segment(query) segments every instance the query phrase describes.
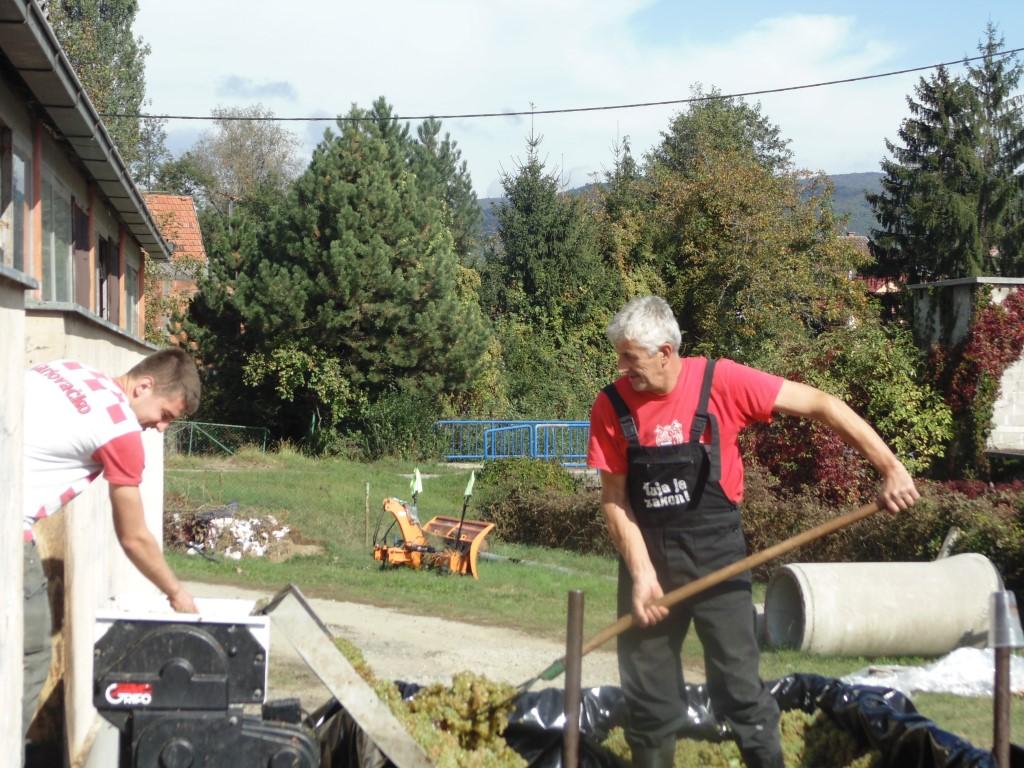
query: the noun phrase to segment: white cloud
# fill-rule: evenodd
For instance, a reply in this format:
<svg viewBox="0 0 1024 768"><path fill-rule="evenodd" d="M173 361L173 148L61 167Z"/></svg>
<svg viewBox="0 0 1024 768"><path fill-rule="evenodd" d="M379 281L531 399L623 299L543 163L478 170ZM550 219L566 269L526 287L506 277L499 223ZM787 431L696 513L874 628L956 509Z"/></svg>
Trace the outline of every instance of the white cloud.
<svg viewBox="0 0 1024 768"><path fill-rule="evenodd" d="M728 39L673 47L647 44L630 33L629 17L650 3L609 0L527 0L491 2L464 0L359 3L305 0L285 5L259 0L237 3L143 0L136 30L153 47L147 66L148 93L156 112L203 114L220 105L244 105L246 100L221 93L218 85L231 75L255 84L289 83L292 89L258 99L281 116L344 113L354 101L364 106L382 94L401 115L494 111L562 108L686 98L693 82L733 92L852 77L894 68L896 33L890 41L869 39L853 17L790 15L761 19ZM894 136L916 75L761 97L764 110L790 140L798 163L832 172L876 170L884 136ZM572 184L587 183L589 174L609 165L615 139L629 134L636 154L649 150L680 106L534 117L550 165L571 168ZM500 167L510 171L524 152L530 118L447 120L444 127L459 143L480 195L497 194ZM325 126L295 127L310 148ZM172 122L167 129L172 136L185 127Z"/></svg>

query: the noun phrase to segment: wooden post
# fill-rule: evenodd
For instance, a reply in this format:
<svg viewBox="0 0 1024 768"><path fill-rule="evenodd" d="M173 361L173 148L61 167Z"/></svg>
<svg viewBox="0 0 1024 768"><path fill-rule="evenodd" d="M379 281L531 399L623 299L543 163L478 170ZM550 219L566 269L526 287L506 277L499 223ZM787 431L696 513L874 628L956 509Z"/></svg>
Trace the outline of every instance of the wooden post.
<svg viewBox="0 0 1024 768"><path fill-rule="evenodd" d="M565 722L563 733L563 758L562 765L566 768L577 768L579 764L579 751L581 691L581 679L584 601L584 593L580 590L571 590L568 595L567 633L564 704Z"/></svg>
<svg viewBox="0 0 1024 768"><path fill-rule="evenodd" d="M1012 649L1024 646L1024 638L1014 594L1005 590L991 594L990 606L989 647L993 648L995 660L993 699L993 748L992 753L998 768L1010 768L1010 708L1011 704L1010 683L1010 661Z"/></svg>
<svg viewBox="0 0 1024 768"><path fill-rule="evenodd" d="M1010 768L1010 657L1011 649L1007 647L996 647L994 651L995 657L993 754L998 768Z"/></svg>
<svg viewBox="0 0 1024 768"><path fill-rule="evenodd" d="M370 483L367 481L365 485L364 512L364 547L370 546L368 529L369 523L369 505Z"/></svg>

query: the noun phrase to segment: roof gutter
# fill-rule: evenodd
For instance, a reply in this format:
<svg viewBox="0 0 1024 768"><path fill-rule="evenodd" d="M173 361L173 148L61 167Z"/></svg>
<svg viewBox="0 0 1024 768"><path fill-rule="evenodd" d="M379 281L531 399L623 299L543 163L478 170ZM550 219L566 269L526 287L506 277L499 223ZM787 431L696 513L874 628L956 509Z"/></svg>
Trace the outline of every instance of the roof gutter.
<svg viewBox="0 0 1024 768"><path fill-rule="evenodd" d="M130 232L151 257L160 260L169 260L171 250L161 234L139 190L131 178L126 165L67 58L36 0L0 0L0 47L61 136L65 139Z"/></svg>

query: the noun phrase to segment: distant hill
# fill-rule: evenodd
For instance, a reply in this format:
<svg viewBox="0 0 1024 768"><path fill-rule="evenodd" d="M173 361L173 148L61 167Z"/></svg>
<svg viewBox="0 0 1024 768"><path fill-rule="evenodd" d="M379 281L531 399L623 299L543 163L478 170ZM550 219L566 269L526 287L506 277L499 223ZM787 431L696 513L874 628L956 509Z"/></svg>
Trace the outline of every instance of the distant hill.
<svg viewBox="0 0 1024 768"><path fill-rule="evenodd" d="M847 230L856 234L869 235L871 230L878 226L873 213L865 198L867 192L875 193L879 191L882 174L878 172L863 172L861 173L835 174L830 177L834 184L834 207L837 213L849 215ZM504 203L504 197L480 198L478 202L482 212L482 230L485 238L497 233L497 219L494 208ZM578 194L590 189L594 184L589 184L569 190L569 194Z"/></svg>
<svg viewBox="0 0 1024 768"><path fill-rule="evenodd" d="M878 226L872 210L865 198L865 193L876 193L880 191L880 181L883 175L878 172L863 172L861 173L837 174L830 176L835 186L833 200L834 209L839 213L850 215L847 230L857 234L870 236L870 231Z"/></svg>

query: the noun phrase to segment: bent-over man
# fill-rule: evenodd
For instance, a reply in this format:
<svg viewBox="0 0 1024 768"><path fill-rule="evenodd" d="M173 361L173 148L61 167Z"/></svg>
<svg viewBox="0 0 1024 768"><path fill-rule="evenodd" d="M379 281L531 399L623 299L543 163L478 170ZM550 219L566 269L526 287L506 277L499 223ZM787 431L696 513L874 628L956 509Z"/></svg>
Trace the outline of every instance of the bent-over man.
<svg viewBox="0 0 1024 768"><path fill-rule="evenodd" d="M139 486L145 462L141 433L149 427L163 432L173 420L196 410L200 397L200 378L192 358L182 349L170 348L149 355L123 375L112 377L71 359L39 364L26 371L24 393L24 650L23 731L26 735L51 661L51 618L46 581L35 545L32 526L38 520L54 514L83 491L101 472L108 483L116 536L128 559L167 597L175 611L196 612L192 596L171 571L154 536L146 525Z"/></svg>

